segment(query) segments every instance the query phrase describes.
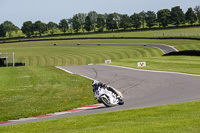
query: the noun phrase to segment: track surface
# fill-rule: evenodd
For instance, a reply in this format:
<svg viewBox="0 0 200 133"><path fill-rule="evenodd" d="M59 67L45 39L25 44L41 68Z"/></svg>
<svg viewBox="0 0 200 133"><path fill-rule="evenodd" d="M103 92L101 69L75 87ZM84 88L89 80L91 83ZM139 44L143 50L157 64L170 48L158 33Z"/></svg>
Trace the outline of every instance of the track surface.
<svg viewBox="0 0 200 133"><path fill-rule="evenodd" d="M151 47L155 47L159 49L165 54L171 52L178 51L178 50L171 46L160 44L79 44L82 45L93 45L108 46L144 46ZM70 44L58 44L61 45L70 45ZM75 45L76 44L72 44L71 45Z"/></svg>

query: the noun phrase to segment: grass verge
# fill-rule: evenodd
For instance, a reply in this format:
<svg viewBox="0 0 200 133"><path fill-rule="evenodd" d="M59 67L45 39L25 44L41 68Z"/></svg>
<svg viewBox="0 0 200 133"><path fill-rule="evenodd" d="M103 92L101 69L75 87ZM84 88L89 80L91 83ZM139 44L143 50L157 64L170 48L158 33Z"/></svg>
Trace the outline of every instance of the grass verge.
<svg viewBox="0 0 200 133"><path fill-rule="evenodd" d="M54 67L17 67L13 68L12 67L8 68L0 68L1 72L0 81L1 86L0 87L0 121L4 121L14 119L22 118L44 114L61 111L67 110L86 105L96 103L93 97L93 94L91 88L91 81L85 78L83 78L77 75L67 73Z"/></svg>
<svg viewBox="0 0 200 133"><path fill-rule="evenodd" d="M164 56L160 57L144 57L136 59L125 59L117 60L114 62L112 62L112 65L124 66L127 67L134 68L151 70L164 71L179 72L183 73L196 74L200 75L200 68L199 70L200 62L200 58L195 56ZM147 66L143 67L139 67L137 66L137 62L146 62L147 64Z"/></svg>
<svg viewBox="0 0 200 133"><path fill-rule="evenodd" d="M196 101L194 102L182 103L178 104L158 106L157 107L143 108L127 110L119 111L104 113L88 115L67 117L67 118L56 119L30 123L8 126L4 126L0 127L0 131L7 133L20 133L33 132L54 133L58 133L62 132L69 133L74 133L85 132L90 133L97 132L101 132L114 133L112 132L121 133L121 132L130 133L134 132L141 133L147 133L145 132L152 133L175 133L179 132L184 133L198 133L200 129L200 120L199 122L200 115L200 111L199 107L200 101Z"/></svg>

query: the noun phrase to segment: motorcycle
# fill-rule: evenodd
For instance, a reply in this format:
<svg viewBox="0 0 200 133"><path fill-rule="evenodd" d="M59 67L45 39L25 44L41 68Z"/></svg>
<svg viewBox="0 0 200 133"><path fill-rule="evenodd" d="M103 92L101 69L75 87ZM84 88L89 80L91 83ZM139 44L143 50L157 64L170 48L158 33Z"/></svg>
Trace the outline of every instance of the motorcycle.
<svg viewBox="0 0 200 133"><path fill-rule="evenodd" d="M99 87L94 94L94 96L98 101L98 102L102 103L107 107L111 107L118 104L119 105L123 105L124 103L124 101L122 99L118 98L117 98L116 94L110 91L105 87Z"/></svg>

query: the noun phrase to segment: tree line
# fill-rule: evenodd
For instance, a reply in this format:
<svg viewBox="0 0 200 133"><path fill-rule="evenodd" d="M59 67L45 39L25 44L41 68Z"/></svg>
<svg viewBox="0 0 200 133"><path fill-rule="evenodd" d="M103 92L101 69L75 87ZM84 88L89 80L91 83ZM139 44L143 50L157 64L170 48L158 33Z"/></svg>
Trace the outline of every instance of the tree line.
<svg viewBox="0 0 200 133"><path fill-rule="evenodd" d="M200 6L196 6L194 9L190 8L189 7L185 14L180 7L181 6L177 6L172 8L170 9L172 10L166 9L159 10L156 14L154 11L149 11L145 12L143 11L139 13L134 13L133 15L129 16L126 14L113 13L109 14L105 13L106 14L98 14L97 12L93 11L89 12L88 14L84 13L79 13L74 15L72 18L60 20L59 24L53 23L55 22L50 22L46 24L40 21L36 21L35 23L32 23L32 21L28 21L24 22L22 27L21 29L23 33L24 34L28 37L31 37L33 35L38 35L43 36L41 35L47 32L50 32L52 35L56 33L59 29L64 33L68 32L73 33L73 32L78 33L81 29L84 34L85 31L89 32L91 31L98 32L102 32L106 29L108 31L113 31L116 29L122 28L125 30L132 28L138 29L142 27L143 28L145 28L145 23L148 28L152 28L153 26L158 25L161 27L165 28L170 25L174 25L178 27L179 25L183 24L188 23L192 25L198 21L199 25L200 23ZM18 32L19 28L9 21L5 21L4 23L0 24L0 37L5 37L7 32L10 38L11 37L13 32Z"/></svg>

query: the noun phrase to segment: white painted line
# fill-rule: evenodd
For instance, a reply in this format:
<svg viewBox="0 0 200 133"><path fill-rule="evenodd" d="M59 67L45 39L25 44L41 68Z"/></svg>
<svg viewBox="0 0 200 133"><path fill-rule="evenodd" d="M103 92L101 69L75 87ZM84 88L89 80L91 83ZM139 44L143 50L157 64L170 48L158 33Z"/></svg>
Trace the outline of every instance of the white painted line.
<svg viewBox="0 0 200 133"><path fill-rule="evenodd" d="M58 66L55 66L55 67L64 71L68 73L73 74L72 72L65 69Z"/></svg>
<svg viewBox="0 0 200 133"><path fill-rule="evenodd" d="M192 74L183 73L177 72L161 71L152 70L148 70L138 69L132 68L121 66L110 65L106 65L104 66L109 66L122 68L131 70L140 71L152 72L159 73L167 73L171 74L169 73L174 74L178 74L188 76L193 76L200 77L200 75Z"/></svg>
<svg viewBox="0 0 200 133"><path fill-rule="evenodd" d="M95 80L94 79L83 75L79 75L86 78L87 78L91 80Z"/></svg>
<svg viewBox="0 0 200 133"><path fill-rule="evenodd" d="M71 112L57 112L52 114L53 115L60 115L69 113L73 113Z"/></svg>
<svg viewBox="0 0 200 133"><path fill-rule="evenodd" d="M37 118L20 118L22 119L14 120L9 120L15 122L21 121L25 121L35 119Z"/></svg>
<svg viewBox="0 0 200 133"><path fill-rule="evenodd" d="M101 107L101 106L97 107L81 107L76 109L80 109L85 110L89 109L93 109Z"/></svg>
<svg viewBox="0 0 200 133"><path fill-rule="evenodd" d="M73 73L72 72L58 66L55 66L55 67L64 71L71 74L75 74ZM86 78L87 78L91 80L95 80L91 78L83 75L79 75Z"/></svg>
<svg viewBox="0 0 200 133"><path fill-rule="evenodd" d="M177 52L179 51L174 47L176 46L168 46L172 48Z"/></svg>

